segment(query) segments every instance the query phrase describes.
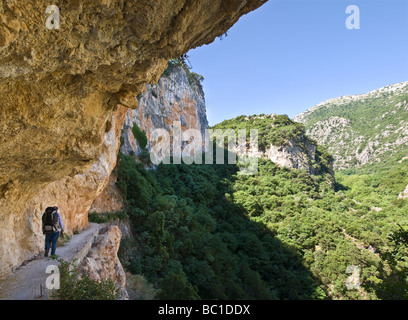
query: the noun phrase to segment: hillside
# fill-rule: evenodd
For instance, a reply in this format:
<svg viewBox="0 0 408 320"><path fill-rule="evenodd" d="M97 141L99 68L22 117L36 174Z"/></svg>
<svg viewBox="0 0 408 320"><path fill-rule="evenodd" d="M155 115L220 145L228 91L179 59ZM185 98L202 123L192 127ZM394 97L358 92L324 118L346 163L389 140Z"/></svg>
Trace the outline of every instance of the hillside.
<svg viewBox="0 0 408 320"><path fill-rule="evenodd" d="M311 174L329 173L333 175L332 164L332 157L327 151L306 136L304 126L291 120L285 115L280 115L272 114L268 115L262 114L263 115L241 116L232 119L224 121L212 127L213 130L221 129L224 130L229 129L233 129L237 132L238 128L247 130L247 140L251 129L256 129L258 133L258 151L255 156L268 159L280 166L295 169L304 169Z"/></svg>
<svg viewBox="0 0 408 320"><path fill-rule="evenodd" d="M365 94L340 97L322 102L309 110L295 117L293 121L302 122L305 126L307 135L326 147L333 156L335 161L333 166L337 169L347 169L355 167L360 167L367 164L376 164L385 165L389 162L393 163L400 160L408 155L408 81L375 90Z"/></svg>
<svg viewBox="0 0 408 320"><path fill-rule="evenodd" d="M253 128L259 131L260 149L257 174L253 175L239 175L235 164L180 164L160 164L156 170L146 170L145 164L136 162L132 156L121 155L117 170L118 186L126 203L124 212L132 226L133 235L124 239L120 251L120 259L126 270L143 283L139 290L160 299L407 299L407 286L405 275L408 267L406 259L407 247L398 238L400 227L408 225L406 217L407 201L397 197L407 183L408 162L404 161L381 175L337 175L334 187L324 164L331 156L315 157L317 171L311 172L306 168L288 167L272 161L265 152L272 145L285 149L291 141L305 148L307 142L317 151L320 147L306 137L303 127L284 116L272 115L239 116L213 127L225 129ZM310 153L306 147L304 154Z"/></svg>

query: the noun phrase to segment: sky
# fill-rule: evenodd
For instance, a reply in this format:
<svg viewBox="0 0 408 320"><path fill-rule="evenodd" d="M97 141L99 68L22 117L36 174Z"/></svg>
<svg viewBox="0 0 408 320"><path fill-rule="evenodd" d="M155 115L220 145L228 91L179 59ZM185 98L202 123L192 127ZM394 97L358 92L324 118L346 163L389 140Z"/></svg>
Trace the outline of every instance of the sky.
<svg viewBox="0 0 408 320"><path fill-rule="evenodd" d="M227 36L216 40L212 44L199 47L188 52L189 60L193 71L203 75L205 79L203 83L209 124L213 125L240 115L267 114L286 114L291 118L325 100L345 95L365 93L392 84L408 81L408 0L270 0L258 9L244 16L228 31ZM350 4L359 8L359 20L356 11L345 11ZM352 26L360 28L349 29L346 25L347 20Z"/></svg>

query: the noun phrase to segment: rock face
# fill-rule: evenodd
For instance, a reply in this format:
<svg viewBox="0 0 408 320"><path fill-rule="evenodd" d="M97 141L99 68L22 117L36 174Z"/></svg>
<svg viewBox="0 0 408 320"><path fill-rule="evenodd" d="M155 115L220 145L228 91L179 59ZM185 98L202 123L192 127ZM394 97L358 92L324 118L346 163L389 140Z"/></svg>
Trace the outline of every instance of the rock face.
<svg viewBox="0 0 408 320"><path fill-rule="evenodd" d="M90 213L94 212L98 213L117 212L124 208L124 201L119 189L116 184L117 177L113 172L110 177L107 185L100 195L95 199L89 211Z"/></svg>
<svg viewBox="0 0 408 320"><path fill-rule="evenodd" d="M304 123L307 130L307 135L326 147L335 159L334 165L336 169L346 169L379 162L394 161L393 156L400 153L405 157L408 144L408 82L403 82L378 89L365 94L348 96L328 100L319 104L294 118L295 121Z"/></svg>
<svg viewBox="0 0 408 320"><path fill-rule="evenodd" d="M197 2L182 0L161 0L152 2L113 0L56 1L60 14L60 29L49 30L46 26L46 6L42 0L0 1L0 91L2 106L0 113L0 239L0 275L10 272L13 267L38 253L42 246L42 236L39 232L40 215L47 205L58 205L70 231L87 227L86 214L94 199L106 185L115 161L111 159L120 135L113 136L122 125L123 107L136 108L138 104L136 97L144 90L146 83L156 83L166 67L168 59L178 56L199 45L211 43L217 36L221 36L243 15L259 7L265 1L257 0L205 0Z"/></svg>
<svg viewBox="0 0 408 320"><path fill-rule="evenodd" d="M173 125L176 120L180 122L182 132L188 129L198 129L201 133L202 141L204 141L205 135L205 130L208 126L204 93L200 84L192 81L188 79L189 72L181 67L169 67L156 84L146 86L146 91L138 97L139 105L138 109L129 111L126 118L122 134L123 144L120 149L123 154L127 154L134 153L138 156L142 151L139 144L132 131L135 122L139 128L146 133L147 141L147 148L150 152L152 145L150 144L152 133L155 129L164 129L171 137L173 134Z"/></svg>
<svg viewBox="0 0 408 320"><path fill-rule="evenodd" d="M224 121L218 124L213 127L215 131L221 129L226 134L228 129L254 129L258 130L257 140L258 144L250 147L250 139L247 135L246 145L244 149L236 143L236 148L228 149L238 154L246 154L251 157L265 158L270 160L279 166L294 169L300 169L308 171L311 174L319 174L323 170L328 172L334 180L334 175L331 158L324 159L326 168L322 167L322 159L318 150L316 143L308 138L305 134L304 128L302 124L293 122L285 115L268 114L270 115L261 114L263 115L245 116L240 116L236 118Z"/></svg>
<svg viewBox="0 0 408 320"><path fill-rule="evenodd" d="M119 292L121 299L128 299L128 295L126 291L126 275L117 255L119 248L122 234L118 226L110 226L101 230L95 241L95 244L81 264L80 268L80 272L87 275L94 280L106 280L111 279L115 284Z"/></svg>
<svg viewBox="0 0 408 320"><path fill-rule="evenodd" d="M181 130L194 129L200 130L203 142L205 137L205 130L208 126L204 93L200 84L189 79L190 72L179 66L173 67L169 66L156 85L147 84L145 92L139 95L138 99L139 105L138 109L134 110L128 110L122 132L121 136L122 144L119 150L124 154L128 155L130 154L141 155L142 149L137 139L134 135L133 130L135 124L146 134L147 142L146 148L150 151L152 147L150 140L152 133L155 129L163 129L171 135L173 134L173 125L174 121L179 121ZM119 211L125 206L119 190L115 184L116 180L116 175L112 173L107 186L95 200L88 212L95 212L102 213Z"/></svg>
<svg viewBox="0 0 408 320"><path fill-rule="evenodd" d="M403 199L407 199L408 197L408 184L404 191L399 194L399 198Z"/></svg>
<svg viewBox="0 0 408 320"><path fill-rule="evenodd" d="M119 137L127 109L118 105L110 120L110 129L106 133L101 147L102 151L100 157L87 172L67 177L48 183L37 184L36 190L31 190L25 194L20 194L21 190L17 188L8 194L3 200L2 210L9 210L2 212L4 218L0 231L2 238L0 245L0 251L4 259L0 265L5 271L10 270L22 260L34 255L43 249L43 235L41 231L41 216L47 206L52 205L57 205L62 216L68 233L86 228L88 224L88 218L87 213L95 198L100 194L107 184L112 170L116 166L117 155L120 145ZM18 205L22 211L18 213ZM5 213L15 213L6 216Z"/></svg>
<svg viewBox="0 0 408 320"><path fill-rule="evenodd" d="M286 145L282 146L277 146L271 145L269 149L267 149L264 156L280 166L295 169L304 169L313 174L315 173L311 162L316 160L316 146L311 143L307 141L306 143L306 147L302 148L296 141L290 140Z"/></svg>

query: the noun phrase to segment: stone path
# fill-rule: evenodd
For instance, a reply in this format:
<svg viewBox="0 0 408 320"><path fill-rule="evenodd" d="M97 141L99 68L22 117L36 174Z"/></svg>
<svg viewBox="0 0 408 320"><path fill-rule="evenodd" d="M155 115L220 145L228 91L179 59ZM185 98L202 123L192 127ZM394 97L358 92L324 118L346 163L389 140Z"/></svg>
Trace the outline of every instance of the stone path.
<svg viewBox="0 0 408 320"><path fill-rule="evenodd" d="M48 257L44 257L42 253L32 260L25 263L21 266L12 274L0 282L0 300L43 300L48 298L48 291L45 286L46 280L52 273L46 274L47 265L58 265L59 262ZM95 223L90 223L89 228L78 234L73 235L68 243L61 247L57 248L56 254L65 261L71 261L75 259L79 262L85 257L91 248L93 242L98 234L101 226Z"/></svg>

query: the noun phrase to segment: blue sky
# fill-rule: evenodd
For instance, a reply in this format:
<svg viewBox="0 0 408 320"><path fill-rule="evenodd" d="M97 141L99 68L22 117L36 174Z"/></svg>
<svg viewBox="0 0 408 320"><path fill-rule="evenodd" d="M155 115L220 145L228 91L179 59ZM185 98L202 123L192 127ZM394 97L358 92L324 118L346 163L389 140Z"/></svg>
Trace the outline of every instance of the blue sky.
<svg viewBox="0 0 408 320"><path fill-rule="evenodd" d="M344 95L364 93L391 84L408 81L408 0L270 0L260 8L242 17L228 32L228 36L207 45L189 51L188 56L194 71L205 77L203 84L207 103L207 114L210 125L244 114L248 115L266 113L287 114L290 118L325 100ZM360 12L360 29L346 29L346 20L350 15L345 12L348 5L358 5Z"/></svg>

